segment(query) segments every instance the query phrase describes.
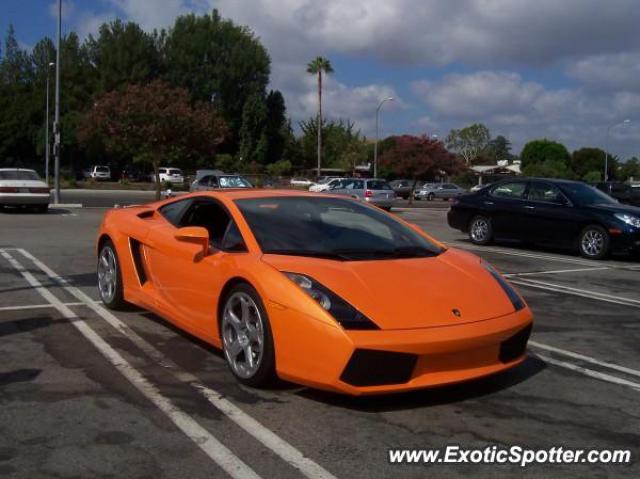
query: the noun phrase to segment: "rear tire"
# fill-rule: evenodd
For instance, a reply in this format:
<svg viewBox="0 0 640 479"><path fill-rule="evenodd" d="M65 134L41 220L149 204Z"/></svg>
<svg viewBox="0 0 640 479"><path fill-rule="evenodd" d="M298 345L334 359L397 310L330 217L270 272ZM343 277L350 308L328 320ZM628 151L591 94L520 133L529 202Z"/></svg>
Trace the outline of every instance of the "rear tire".
<svg viewBox="0 0 640 479"><path fill-rule="evenodd" d="M597 260L605 258L609 254L610 244L610 239L606 230L602 227L598 225L590 225L585 227L580 234L578 242L578 249L581 255L586 258Z"/></svg>
<svg viewBox="0 0 640 479"><path fill-rule="evenodd" d="M44 214L48 213L49 204L46 205L42 204L40 205L35 205L31 207L32 211L35 213L40 214Z"/></svg>
<svg viewBox="0 0 640 479"><path fill-rule="evenodd" d="M223 350L229 368L238 381L251 387L264 388L273 384L277 378L275 367L275 351L272 334L268 317L262 301L257 291L247 283L240 283L231 289L222 301L224 305L221 311L220 326L220 333Z"/></svg>
<svg viewBox="0 0 640 479"><path fill-rule="evenodd" d="M434 193L429 193L427 196L427 200L429 201L433 201L435 197Z"/></svg>
<svg viewBox="0 0 640 479"><path fill-rule="evenodd" d="M493 231L490 218L482 215L478 215L473 217L469 224L468 232L470 241L474 244L479 245L488 245L493 239Z"/></svg>
<svg viewBox="0 0 640 479"><path fill-rule="evenodd" d="M109 309L118 310L127 309L128 303L124 300L123 289L123 282L117 252L111 240L106 240L102 245L98 257L97 272L98 290L101 300Z"/></svg>

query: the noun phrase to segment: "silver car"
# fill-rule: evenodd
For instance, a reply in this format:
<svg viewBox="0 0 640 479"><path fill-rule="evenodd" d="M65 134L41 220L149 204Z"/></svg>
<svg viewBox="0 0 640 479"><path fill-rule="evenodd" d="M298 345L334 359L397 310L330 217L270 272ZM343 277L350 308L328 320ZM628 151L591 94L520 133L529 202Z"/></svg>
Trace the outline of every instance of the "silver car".
<svg viewBox="0 0 640 479"><path fill-rule="evenodd" d="M50 190L48 186L33 169L2 168L0 171L0 209L5 206L25 206L30 208L37 212L46 213L50 202Z"/></svg>
<svg viewBox="0 0 640 479"><path fill-rule="evenodd" d="M386 210L390 210L394 203L396 195L392 188L385 180L379 179L345 178L333 185L327 192L333 194L337 194L349 196L365 201Z"/></svg>
<svg viewBox="0 0 640 479"><path fill-rule="evenodd" d="M457 185L450 183L428 183L423 185L421 189L415 192L415 199L420 200L425 199L430 201L437 198L439 199L448 200L462 195L468 193L467 189L462 188Z"/></svg>
<svg viewBox="0 0 640 479"><path fill-rule="evenodd" d="M192 183L190 187L190 191L205 191L230 188L252 188L253 186L250 182L240 175L226 174L212 174L210 175L206 175L201 177Z"/></svg>

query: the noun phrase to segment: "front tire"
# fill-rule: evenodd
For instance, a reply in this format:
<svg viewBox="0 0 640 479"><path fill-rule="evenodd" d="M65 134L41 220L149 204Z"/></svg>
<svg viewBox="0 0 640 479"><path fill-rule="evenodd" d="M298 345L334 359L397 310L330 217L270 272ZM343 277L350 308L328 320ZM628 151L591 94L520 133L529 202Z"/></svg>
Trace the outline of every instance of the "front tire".
<svg viewBox="0 0 640 479"><path fill-rule="evenodd" d="M482 215L477 215L470 221L468 233L470 241L474 244L479 245L487 245L493 240L493 232L490 218Z"/></svg>
<svg viewBox="0 0 640 479"><path fill-rule="evenodd" d="M433 201L435 198L435 197L434 193L429 193L427 196L427 200L429 201Z"/></svg>
<svg viewBox="0 0 640 479"><path fill-rule="evenodd" d="M275 350L269 320L261 298L255 289L247 283L241 283L232 288L224 300L224 305L220 322L220 332L224 355L230 370L239 382L246 385L259 388L271 385L277 378L275 370Z"/></svg>
<svg viewBox="0 0 640 479"><path fill-rule="evenodd" d="M604 228L598 225L589 225L583 229L579 236L578 247L580 254L585 258L597 260L605 258L609 254L610 240L608 233Z"/></svg>
<svg viewBox="0 0 640 479"><path fill-rule="evenodd" d="M97 271L98 289L99 294L102 301L109 309L118 310L125 309L127 304L124 298L122 277L117 253L113 244L110 240L106 240L101 247L98 257Z"/></svg>

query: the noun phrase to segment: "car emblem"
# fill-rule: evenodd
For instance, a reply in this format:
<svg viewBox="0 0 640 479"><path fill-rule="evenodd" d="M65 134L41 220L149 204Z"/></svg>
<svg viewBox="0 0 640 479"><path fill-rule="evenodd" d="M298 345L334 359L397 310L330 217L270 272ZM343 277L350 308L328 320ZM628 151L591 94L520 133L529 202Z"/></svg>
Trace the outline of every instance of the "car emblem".
<svg viewBox="0 0 640 479"><path fill-rule="evenodd" d="M456 317L460 318L461 317L461 313L460 310L454 308L453 310L452 308L452 312Z"/></svg>

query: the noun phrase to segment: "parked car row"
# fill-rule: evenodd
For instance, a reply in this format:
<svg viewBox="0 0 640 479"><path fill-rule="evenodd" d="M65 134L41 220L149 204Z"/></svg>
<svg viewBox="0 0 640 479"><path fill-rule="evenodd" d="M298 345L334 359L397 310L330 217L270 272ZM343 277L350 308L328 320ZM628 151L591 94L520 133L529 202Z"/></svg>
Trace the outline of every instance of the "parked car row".
<svg viewBox="0 0 640 479"><path fill-rule="evenodd" d="M634 253L640 251L640 208L623 204L594 187L582 182L556 179L521 178L500 181L478 191L458 198L451 207L448 216L448 225L467 233L471 242L478 245L485 245L495 240L512 240L572 249L589 259L601 259L612 253Z"/></svg>

